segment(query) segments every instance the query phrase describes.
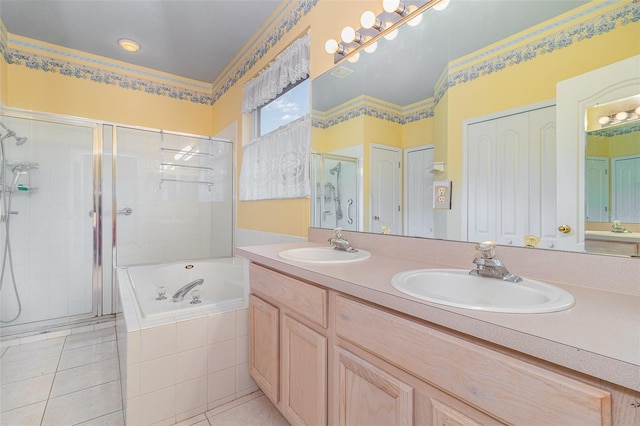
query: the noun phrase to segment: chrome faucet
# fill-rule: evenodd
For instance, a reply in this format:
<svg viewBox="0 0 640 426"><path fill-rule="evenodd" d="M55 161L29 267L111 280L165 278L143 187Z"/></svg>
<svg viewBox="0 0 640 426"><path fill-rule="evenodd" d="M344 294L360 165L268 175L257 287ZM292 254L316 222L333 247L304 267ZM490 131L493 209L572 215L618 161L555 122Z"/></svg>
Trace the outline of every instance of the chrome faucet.
<svg viewBox="0 0 640 426"><path fill-rule="evenodd" d="M338 227L333 230L333 235L328 240L329 244L334 247L334 249L348 252L352 253L357 251L357 249L353 248L350 244L348 240L343 237L341 233L342 229Z"/></svg>
<svg viewBox="0 0 640 426"><path fill-rule="evenodd" d="M191 290L198 285L199 285L203 284L204 280L202 279L197 279L185 285L176 292L172 297L173 302L181 302L187 294Z"/></svg>
<svg viewBox="0 0 640 426"><path fill-rule="evenodd" d="M473 263L477 265L477 269L469 271L469 274L477 276L496 278L511 282L518 282L522 281L522 278L509 272L504 264L499 260L495 258L495 251L496 241L485 241L476 245L476 249L481 256L474 259Z"/></svg>

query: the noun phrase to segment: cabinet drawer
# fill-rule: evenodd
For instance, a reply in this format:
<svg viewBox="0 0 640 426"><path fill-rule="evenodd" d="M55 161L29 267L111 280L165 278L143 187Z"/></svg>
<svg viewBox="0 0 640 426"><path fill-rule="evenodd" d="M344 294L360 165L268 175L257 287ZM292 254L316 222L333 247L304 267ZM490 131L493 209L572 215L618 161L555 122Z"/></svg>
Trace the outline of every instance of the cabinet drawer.
<svg viewBox="0 0 640 426"><path fill-rule="evenodd" d="M336 296L336 332L338 336L355 344L394 365L509 423L530 425L534 424L591 425L611 424L610 394L604 391L442 332L341 296Z"/></svg>
<svg viewBox="0 0 640 426"><path fill-rule="evenodd" d="M326 290L256 265L252 263L250 266L250 284L251 290L263 295L299 314L305 318L325 328L327 327L327 306L328 294Z"/></svg>

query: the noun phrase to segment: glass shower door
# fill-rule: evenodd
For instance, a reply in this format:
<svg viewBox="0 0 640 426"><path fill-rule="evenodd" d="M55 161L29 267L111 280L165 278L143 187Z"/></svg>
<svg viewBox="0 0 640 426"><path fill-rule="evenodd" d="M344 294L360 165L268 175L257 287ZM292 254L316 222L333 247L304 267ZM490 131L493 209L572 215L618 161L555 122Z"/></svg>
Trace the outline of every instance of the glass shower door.
<svg viewBox="0 0 640 426"><path fill-rule="evenodd" d="M100 280L95 271L100 262L94 249L99 233L94 231L99 222L98 215L93 213L99 205L99 191L94 191L94 181L99 180L94 173L95 152L99 158L100 139L96 125L61 122L39 118L3 115L0 119L3 150L1 159L4 170L0 184L2 200L2 220L0 234L0 252L3 272L0 293L0 317L3 335L13 334L10 329L25 325L15 332L25 332L26 325L62 323L98 315Z"/></svg>

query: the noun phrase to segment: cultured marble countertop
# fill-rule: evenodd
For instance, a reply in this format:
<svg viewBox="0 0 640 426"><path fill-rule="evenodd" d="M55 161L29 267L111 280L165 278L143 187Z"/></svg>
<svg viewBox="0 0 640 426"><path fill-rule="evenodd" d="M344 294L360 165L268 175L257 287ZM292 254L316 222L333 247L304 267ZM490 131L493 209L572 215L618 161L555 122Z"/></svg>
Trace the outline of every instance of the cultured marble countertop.
<svg viewBox="0 0 640 426"><path fill-rule="evenodd" d="M390 283L391 277L398 272L414 269L452 267L445 264L380 254L371 249L372 255L368 260L345 264L315 264L287 261L277 257L280 251L292 248L322 245L317 243L290 243L236 248L236 254L271 268L412 316L444 327L476 337L627 388L640 391L640 296L549 282L572 293L577 303L572 308L559 312L539 314L511 314L484 312L445 306L423 301L397 291Z"/></svg>

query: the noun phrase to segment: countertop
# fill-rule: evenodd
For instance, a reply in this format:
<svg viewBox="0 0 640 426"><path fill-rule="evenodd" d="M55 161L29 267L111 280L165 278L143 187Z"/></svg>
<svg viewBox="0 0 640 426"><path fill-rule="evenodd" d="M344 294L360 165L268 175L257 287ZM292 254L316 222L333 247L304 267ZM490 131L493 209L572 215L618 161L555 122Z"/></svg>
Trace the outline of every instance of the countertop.
<svg viewBox="0 0 640 426"><path fill-rule="evenodd" d="M257 263L388 308L538 358L640 392L640 296L551 282L573 294L576 304L570 309L559 312L539 314L504 314L449 307L423 301L401 293L390 285L391 276L399 272L414 269L452 267L450 265L373 252L368 260L345 264L315 264L287 261L278 257L279 252L286 249L322 245L312 242L302 243L265 245L236 248L236 254Z"/></svg>
<svg viewBox="0 0 640 426"><path fill-rule="evenodd" d="M585 239L590 240L613 241L629 243L640 243L640 233L636 232L626 232L618 233L620 232L602 231L591 231L587 230L585 233Z"/></svg>

